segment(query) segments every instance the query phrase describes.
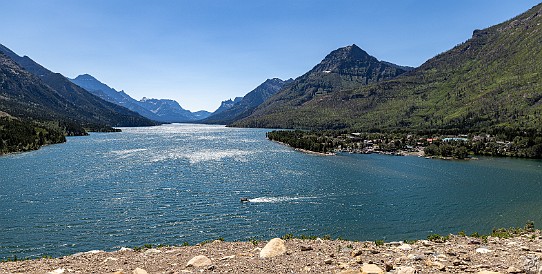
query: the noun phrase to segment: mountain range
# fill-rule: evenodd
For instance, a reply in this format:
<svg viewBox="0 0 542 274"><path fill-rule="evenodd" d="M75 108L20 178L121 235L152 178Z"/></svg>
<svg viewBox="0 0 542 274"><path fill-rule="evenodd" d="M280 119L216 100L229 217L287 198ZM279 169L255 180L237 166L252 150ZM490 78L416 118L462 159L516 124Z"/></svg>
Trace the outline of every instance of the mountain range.
<svg viewBox="0 0 542 274"><path fill-rule="evenodd" d="M380 62L380 65L353 45L333 52L311 71L295 80L289 87L282 90L256 109L251 116L234 122L232 126L284 128L329 129L347 129L359 131L422 131L469 132L481 131L492 132L541 132L542 126L542 3L528 11L503 23L481 30L475 30L469 40L427 61L418 68L411 70ZM373 60L364 64L362 60ZM375 65L380 69L374 70Z"/></svg>
<svg viewBox="0 0 542 274"><path fill-rule="evenodd" d="M86 129L102 130L115 126L139 126L156 124L152 120L166 122L184 122L225 123L231 126L246 127L320 129L336 129L364 132L430 132L453 133L483 132L510 135L519 134L542 135L542 3L526 12L503 23L481 30L475 30L470 39L430 59L415 69L376 59L354 44L333 51L311 70L294 80L269 79L243 97L227 100L212 115L207 112L195 113L182 109L178 103L171 100L149 99L135 100L122 91L116 91L89 75L81 75L71 81L60 74L51 72L26 56L21 57L0 44L0 122L17 121L17 132L33 130L34 139L39 139L38 132L44 133L63 131L69 134L83 134ZM0 124L0 154L5 146L5 126ZM25 126L25 121L31 122L30 128Z"/></svg>
<svg viewBox="0 0 542 274"><path fill-rule="evenodd" d="M77 76L76 78L69 80L104 100L127 108L147 118L155 121L167 123L180 122L191 122L203 119L209 116L211 113L204 111L193 112L183 109L176 101L167 99L154 99L144 98L138 101L131 97L123 91L118 91L101 82L91 75L85 74Z"/></svg>
<svg viewBox="0 0 542 274"><path fill-rule="evenodd" d="M276 78L269 79L248 93L243 97L237 97L234 101L230 100L222 102L221 107L208 117L200 121L201 123L220 124L228 124L251 115L255 109L280 90L287 84L293 81L292 78L286 81Z"/></svg>
<svg viewBox="0 0 542 274"><path fill-rule="evenodd" d="M41 120L54 120L66 122L93 130L115 126L137 126L154 125L157 124L123 107L104 101L71 82L65 77L58 73L54 73L35 62L27 56L22 57L0 44L2 79L0 103L0 109L14 117Z"/></svg>

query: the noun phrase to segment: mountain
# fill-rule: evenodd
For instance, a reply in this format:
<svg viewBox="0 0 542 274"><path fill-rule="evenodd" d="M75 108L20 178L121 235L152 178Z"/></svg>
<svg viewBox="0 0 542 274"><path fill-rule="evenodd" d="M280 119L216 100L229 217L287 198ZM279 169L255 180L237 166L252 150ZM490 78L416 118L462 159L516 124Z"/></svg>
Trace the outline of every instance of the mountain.
<svg viewBox="0 0 542 274"><path fill-rule="evenodd" d="M473 132L480 131L499 133L514 132L534 132L541 133L542 123L542 3L522 14L501 24L482 30L475 30L471 38L449 50L432 58L419 67L396 78L368 85L334 86L333 92L317 96L307 96L301 92L295 93L291 89L282 91L258 108L252 116L240 121L236 125L241 126L317 128L346 128L362 131L413 131Z"/></svg>
<svg viewBox="0 0 542 274"><path fill-rule="evenodd" d="M220 124L229 124L235 121L249 116L256 108L273 95L277 93L284 85L293 81L292 79L286 81L276 78L269 79L245 95L242 99L232 103L232 101L228 102L229 108L218 111L202 121L203 123Z"/></svg>
<svg viewBox="0 0 542 274"><path fill-rule="evenodd" d="M243 98L244 97L237 97L233 99L235 100L229 99L221 102L221 104L218 109L214 111L211 115L212 116L216 115L225 111L233 107L236 103L240 102Z"/></svg>
<svg viewBox="0 0 542 274"><path fill-rule="evenodd" d="M250 116L233 124L237 126L260 127L312 127L312 123L305 119L299 120L300 115L296 111L303 111L306 105L324 100L339 92L346 90L353 90L363 86L394 78L406 72L411 69L380 61L354 44L333 51L311 70L296 79L284 89L259 106ZM331 123L323 127L335 127Z"/></svg>
<svg viewBox="0 0 542 274"><path fill-rule="evenodd" d="M144 97L139 101L139 105L143 107L154 114L159 117L159 121L170 122L190 122L195 121L202 117L208 116L210 113L205 111L201 111L196 114L182 108L176 101L167 99L149 99Z"/></svg>
<svg viewBox="0 0 542 274"><path fill-rule="evenodd" d="M155 123L123 107L104 101L71 82L65 77L58 73L54 73L35 62L27 56L21 57L1 44L0 49L2 56L3 83L1 91L0 110L19 118L55 120L72 123L93 130L100 130L107 127L116 126L143 126L154 125Z"/></svg>
<svg viewBox="0 0 542 274"><path fill-rule="evenodd" d="M118 91L101 82L92 76L87 74L83 74L69 80L95 95L107 101L127 108L147 118L155 121L168 123L175 122L189 122L205 118L211 113L204 111L200 111L193 113L182 108L176 101L165 99L150 99L144 98L138 102L123 91Z"/></svg>

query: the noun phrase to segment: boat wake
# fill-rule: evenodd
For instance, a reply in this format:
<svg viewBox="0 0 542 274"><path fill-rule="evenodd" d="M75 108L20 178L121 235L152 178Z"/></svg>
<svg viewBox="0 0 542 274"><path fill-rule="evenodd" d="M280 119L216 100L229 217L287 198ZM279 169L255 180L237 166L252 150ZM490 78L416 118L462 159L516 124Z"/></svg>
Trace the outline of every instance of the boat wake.
<svg viewBox="0 0 542 274"><path fill-rule="evenodd" d="M313 199L315 199L318 197L293 197L283 196L281 197L260 197L256 198L248 199L249 202L254 203L277 203L286 202L301 201Z"/></svg>

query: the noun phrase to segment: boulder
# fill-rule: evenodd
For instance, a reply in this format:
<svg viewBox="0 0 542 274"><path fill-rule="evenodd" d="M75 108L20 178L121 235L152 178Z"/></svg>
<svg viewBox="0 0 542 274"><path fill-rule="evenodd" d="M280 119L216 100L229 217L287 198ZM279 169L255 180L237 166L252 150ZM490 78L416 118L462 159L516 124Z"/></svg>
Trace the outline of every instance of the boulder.
<svg viewBox="0 0 542 274"><path fill-rule="evenodd" d="M279 238L274 238L268 242L260 252L260 258L269 258L277 256L284 254L287 250L286 251L285 241Z"/></svg>
<svg viewBox="0 0 542 274"><path fill-rule="evenodd" d="M145 270L140 268L137 268L131 272L134 274L147 274L149 273Z"/></svg>
<svg viewBox="0 0 542 274"><path fill-rule="evenodd" d="M190 260L189 260L186 266L189 267L200 267L207 266L212 264L212 261L207 257L203 255L199 255L194 257Z"/></svg>
<svg viewBox="0 0 542 274"><path fill-rule="evenodd" d="M361 273L364 274L384 274L384 272L381 268L374 264L364 264L361 269Z"/></svg>

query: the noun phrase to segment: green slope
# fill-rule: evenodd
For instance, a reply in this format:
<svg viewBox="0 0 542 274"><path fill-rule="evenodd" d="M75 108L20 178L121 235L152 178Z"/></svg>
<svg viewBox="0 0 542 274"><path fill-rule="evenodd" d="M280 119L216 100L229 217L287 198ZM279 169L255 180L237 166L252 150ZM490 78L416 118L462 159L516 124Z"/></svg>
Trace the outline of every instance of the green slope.
<svg viewBox="0 0 542 274"><path fill-rule="evenodd" d="M539 131L541 127L542 93L542 3L523 14L504 23L482 30L474 31L472 38L448 51L429 60L418 68L393 79L363 86L362 83L345 85L333 85L327 88L333 91L316 96L308 97L304 94L296 94L289 90L283 90L255 111L253 115L234 124L238 126L294 128L314 128L318 129L347 128L364 131L421 130L473 131L502 129ZM326 81L325 76L312 81ZM345 73L338 75L342 78L349 76Z"/></svg>

